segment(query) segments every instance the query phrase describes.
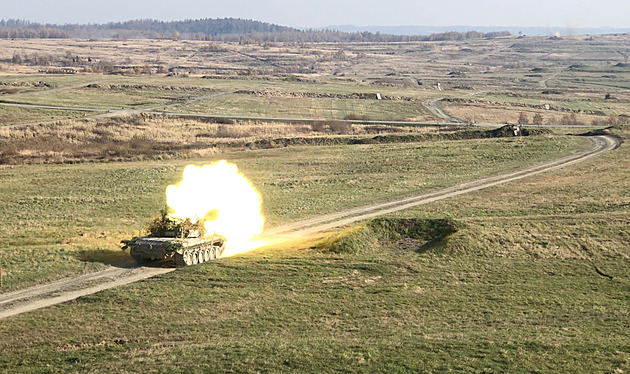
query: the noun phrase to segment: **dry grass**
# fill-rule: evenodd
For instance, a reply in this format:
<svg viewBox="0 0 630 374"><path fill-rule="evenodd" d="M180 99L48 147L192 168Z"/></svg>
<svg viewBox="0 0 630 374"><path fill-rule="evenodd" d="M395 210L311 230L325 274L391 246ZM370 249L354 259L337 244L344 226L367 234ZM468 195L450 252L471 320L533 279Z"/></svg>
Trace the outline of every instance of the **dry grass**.
<svg viewBox="0 0 630 374"><path fill-rule="evenodd" d="M535 114L540 114L543 119L543 124L560 124L562 119L568 113L542 110L528 109L519 108L519 107L479 105L456 103L441 104L441 106L446 112L453 116L470 122L481 123L517 123L520 113L524 112L531 121ZM602 116L582 114L575 114L578 122L582 124L589 124L607 118Z"/></svg>
<svg viewBox="0 0 630 374"><path fill-rule="evenodd" d="M398 84L410 79L423 81L426 88L436 82L442 82L443 86L476 86L481 84L537 87L543 79L549 78L549 85L578 86L587 83L592 87L602 87L581 81L573 85L573 74L585 74L581 71L571 71L565 75L550 79L555 68L578 64L589 66L599 64L603 61L618 62L624 58L616 52L625 46L627 38L622 35L593 36L593 41L585 42L582 36L564 37L562 41L553 41L543 36L532 36L525 39L503 38L445 42L373 43L277 43L271 47L257 44L211 43L199 41L147 40L18 40L0 40L0 61L11 61L13 54L49 56L57 63L68 61L68 56L79 56L82 61L92 60L86 67L92 68L101 65L112 65L143 68L148 65L154 73L160 67L183 67L178 72L196 75L216 74L223 75L263 75L296 73L315 78L334 74L338 77L353 79L371 76L380 85ZM0 66L0 73L36 72L39 67L5 63ZM618 78L605 78L605 87L619 87ZM545 68L539 78L531 76L531 68ZM449 72L462 72L462 76L449 76ZM385 77L392 72L398 75Z"/></svg>
<svg viewBox="0 0 630 374"><path fill-rule="evenodd" d="M321 128L310 124L266 123L247 121L228 123L219 123L153 115L140 115L121 118L57 122L53 124L15 128L0 128L0 163L64 163L97 160L101 161L155 159L167 157L185 157L193 155L210 155L230 147L241 147L246 144L257 140L342 134L347 135L361 135L404 132L413 133L423 133L437 130L429 127L403 128L385 126L351 125L344 122L324 123Z"/></svg>

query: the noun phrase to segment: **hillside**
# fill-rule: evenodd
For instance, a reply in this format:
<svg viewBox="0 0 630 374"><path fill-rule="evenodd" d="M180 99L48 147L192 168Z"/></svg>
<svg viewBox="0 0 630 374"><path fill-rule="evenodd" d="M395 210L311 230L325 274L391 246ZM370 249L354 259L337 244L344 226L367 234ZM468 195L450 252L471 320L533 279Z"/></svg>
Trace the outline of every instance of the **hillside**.
<svg viewBox="0 0 630 374"><path fill-rule="evenodd" d="M418 35L393 35L367 31L347 32L335 30L304 30L252 20L229 18L206 19L175 21L168 22L150 19L144 19L102 24L90 24L86 25L70 24L62 25L48 24L44 25L22 20L0 20L0 38L57 38L116 39L172 39L230 41L246 42L250 41L261 42L397 42L476 39L511 35L506 31L478 32L474 31L434 33L428 36Z"/></svg>

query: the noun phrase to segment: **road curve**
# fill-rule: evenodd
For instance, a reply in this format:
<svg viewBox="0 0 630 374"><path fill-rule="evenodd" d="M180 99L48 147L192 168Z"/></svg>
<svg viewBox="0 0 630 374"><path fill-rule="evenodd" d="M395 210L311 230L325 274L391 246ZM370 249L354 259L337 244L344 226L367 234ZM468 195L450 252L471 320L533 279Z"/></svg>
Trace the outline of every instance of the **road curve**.
<svg viewBox="0 0 630 374"><path fill-rule="evenodd" d="M464 122L456 118L451 116L444 112L439 106L439 102L443 100L443 98L436 98L438 99L433 99L423 102L423 106L424 106L435 116L443 119L447 122L460 124Z"/></svg>
<svg viewBox="0 0 630 374"><path fill-rule="evenodd" d="M305 235L328 230L363 220L411 208L420 205L472 192L536 175L545 172L560 169L581 162L618 147L621 143L619 139L611 136L592 136L588 138L592 143L589 149L555 160L531 166L521 169L461 184L431 192L390 201L373 204L344 211L320 216L310 219L276 227L265 232L266 235L277 235L294 234Z"/></svg>
<svg viewBox="0 0 630 374"><path fill-rule="evenodd" d="M619 139L611 136L590 136L591 147L586 150L555 160L513 171L461 184L427 193L385 202L380 202L336 213L328 214L272 228L266 231L264 237L274 237L305 235L328 230L363 220L399 211L420 205L472 192L576 164L617 148L621 143ZM60 280L54 282L0 295L0 319L65 302L110 288L134 282L176 270L171 268L140 267L124 268L111 267L101 271Z"/></svg>

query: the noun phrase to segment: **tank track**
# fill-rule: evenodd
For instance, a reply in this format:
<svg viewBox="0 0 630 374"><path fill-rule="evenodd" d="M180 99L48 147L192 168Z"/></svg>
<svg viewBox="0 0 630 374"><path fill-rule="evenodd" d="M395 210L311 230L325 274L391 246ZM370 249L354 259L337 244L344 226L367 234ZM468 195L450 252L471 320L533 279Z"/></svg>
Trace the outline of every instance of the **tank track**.
<svg viewBox="0 0 630 374"><path fill-rule="evenodd" d="M219 258L222 254L225 248L225 242L218 244L214 243L208 248L203 246L187 248L181 253L178 252L173 255L176 267L190 266L210 261Z"/></svg>
<svg viewBox="0 0 630 374"><path fill-rule="evenodd" d="M226 247L226 242L225 238L219 235L212 235L214 236L202 238L183 238L185 239L162 237L137 237L125 242L122 250L129 249L131 257L138 263L143 264L153 261L170 261L179 267L194 265L210 261L221 257Z"/></svg>

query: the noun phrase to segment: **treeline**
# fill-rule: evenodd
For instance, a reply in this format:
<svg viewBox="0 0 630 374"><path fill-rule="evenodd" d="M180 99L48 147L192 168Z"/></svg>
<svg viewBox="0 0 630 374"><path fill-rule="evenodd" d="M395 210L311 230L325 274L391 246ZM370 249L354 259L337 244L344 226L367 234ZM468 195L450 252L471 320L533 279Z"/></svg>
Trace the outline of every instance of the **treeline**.
<svg viewBox="0 0 630 374"><path fill-rule="evenodd" d="M71 38L70 33L56 26L42 25L21 20L0 20L0 38L6 39L17 38Z"/></svg>
<svg viewBox="0 0 630 374"><path fill-rule="evenodd" d="M149 19L134 20L130 21L87 26L89 28L95 29L126 30L142 31L166 34L177 32L181 34L200 34L211 35L234 34L265 33L277 33L294 32L299 30L292 28L274 24L251 20L228 18L222 19L204 19L167 22Z"/></svg>
<svg viewBox="0 0 630 374"><path fill-rule="evenodd" d="M103 24L76 25L44 25L22 20L0 20L0 38L48 38L133 39L137 38L158 39L163 38L250 43L279 42L396 42L461 40L481 38L493 38L511 35L508 31L483 33L474 31L464 32L449 32L426 35L395 35L367 32L345 32L334 30L302 30L259 21L229 18L222 19L202 19L166 22L157 20L145 19Z"/></svg>
<svg viewBox="0 0 630 374"><path fill-rule="evenodd" d="M475 39L482 38L494 38L512 35L507 31L483 33L474 31L466 32L454 32L436 33L429 35L396 35L367 32L355 32L351 33L332 30L306 30L308 31L288 32L274 34L266 33L240 34L232 34L216 35L209 39L201 39L207 40L248 43L273 42L327 42L331 43L344 42L367 42L372 43L387 42L443 41Z"/></svg>

